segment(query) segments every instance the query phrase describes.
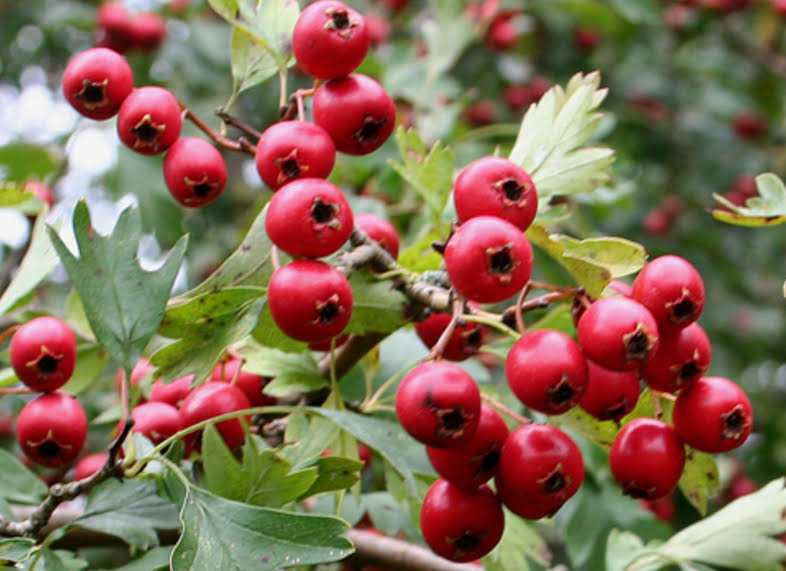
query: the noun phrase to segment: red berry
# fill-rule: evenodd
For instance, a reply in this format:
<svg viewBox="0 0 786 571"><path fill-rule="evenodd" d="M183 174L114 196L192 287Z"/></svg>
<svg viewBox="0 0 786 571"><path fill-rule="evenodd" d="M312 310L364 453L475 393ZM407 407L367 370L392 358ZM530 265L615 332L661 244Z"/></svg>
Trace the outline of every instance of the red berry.
<svg viewBox="0 0 786 571"><path fill-rule="evenodd" d="M102 120L110 118L117 114L122 104L132 91L134 82L133 72L124 58L113 50L99 47L86 50L73 57L68 63L64 72L62 83L64 95L71 105L82 115L97 120Z"/></svg>
<svg viewBox="0 0 786 571"><path fill-rule="evenodd" d="M365 16L370 44L371 47L376 47L387 44L389 42L392 31L392 27L388 19L373 13L367 13Z"/></svg>
<svg viewBox="0 0 786 571"><path fill-rule="evenodd" d="M118 113L117 129L119 137L124 144L136 152L149 155L161 153L168 149L179 137L182 125L181 111L179 103L174 95L169 91L163 88L154 86L145 86L137 89L127 96Z"/></svg>
<svg viewBox="0 0 786 571"><path fill-rule="evenodd" d="M316 351L327 352L331 350L331 346L332 338L330 338L322 341L310 342L308 346L310 350ZM335 337L335 343L334 347L337 349L343 345L349 338L349 334L342 333Z"/></svg>
<svg viewBox="0 0 786 571"><path fill-rule="evenodd" d="M642 507L650 511L660 520L669 523L673 522L676 512L676 508L674 503L673 494L668 495L656 500L640 500Z"/></svg>
<svg viewBox="0 0 786 571"><path fill-rule="evenodd" d="M666 496L675 489L682 474L685 462L684 445L672 427L662 421L650 418L636 418L623 427L613 441L609 457L609 464L613 477L624 493L635 498L654 500Z"/></svg>
<svg viewBox="0 0 786 571"><path fill-rule="evenodd" d="M533 423L522 426L511 432L502 448L496 480L498 487L504 487L508 497L514 499L513 503L524 502L537 505L557 507L575 494L583 481L585 470L582 456L578 447L570 437L557 427L550 425Z"/></svg>
<svg viewBox="0 0 786 571"><path fill-rule="evenodd" d="M733 119L733 127L735 132L740 138L748 140L754 140L762 138L767 133L768 127L766 119L752 111L740 111Z"/></svg>
<svg viewBox="0 0 786 571"><path fill-rule="evenodd" d="M40 182L31 181L24 184L25 191L30 192L42 202L46 204L51 208L54 204L55 200L53 191L50 187Z"/></svg>
<svg viewBox="0 0 786 571"><path fill-rule="evenodd" d="M103 468L108 459L108 453L103 452L88 455L81 458L75 466L73 480L76 481L88 478Z"/></svg>
<svg viewBox="0 0 786 571"><path fill-rule="evenodd" d="M389 11L396 12L402 10L409 4L410 0L379 0Z"/></svg>
<svg viewBox="0 0 786 571"><path fill-rule="evenodd" d="M334 337L343 331L351 317L353 302L352 290L346 277L333 267L323 262L311 260L296 260L275 271L270 279L267 295L272 317L279 328L290 337L305 342L320 341Z"/></svg>
<svg viewBox="0 0 786 571"><path fill-rule="evenodd" d="M153 383L150 393L149 401L158 402L163 402L179 408L189 393L191 384L194 379L194 375L188 375L177 379L165 385L160 379Z"/></svg>
<svg viewBox="0 0 786 571"><path fill-rule="evenodd" d="M84 410L77 400L69 395L61 393L51 393L42 395L25 405L18 416L16 426L16 438L26 456L37 463L49 467L59 467L69 464L77 458L85 442L87 431L87 420Z"/></svg>
<svg viewBox="0 0 786 571"><path fill-rule="evenodd" d="M586 356L600 365L609 369L619 371L636 369L656 353L659 339L658 327L650 311L640 303L627 297L613 296L599 299L592 303L580 318L578 325L578 339Z"/></svg>
<svg viewBox="0 0 786 571"><path fill-rule="evenodd" d="M703 377L679 394L674 405L673 416L674 430L690 446L699 450L711 453L725 452L737 448L743 444L751 432L753 424L753 413L749 399L743 390L730 380L720 377Z"/></svg>
<svg viewBox="0 0 786 571"><path fill-rule="evenodd" d="M388 251L393 258L397 258L399 250L399 238L396 230L391 223L376 214L370 213L359 213L354 215L354 226L368 235L370 239L380 244L384 249Z"/></svg>
<svg viewBox="0 0 786 571"><path fill-rule="evenodd" d="M486 99L482 99L471 104L467 107L464 113L465 120L471 125L478 127L488 125L495 122L497 113L495 104L490 100Z"/></svg>
<svg viewBox="0 0 786 571"><path fill-rule="evenodd" d="M532 520L538 520L545 517L552 517L562 506L565 502L556 500L550 503L539 503L533 502L526 497L520 495L496 478L495 483L498 498L510 511L525 519Z"/></svg>
<svg viewBox="0 0 786 571"><path fill-rule="evenodd" d="M538 201L534 184L527 172L517 165L504 158L489 156L475 161L464 168L459 174L454 184L454 201L459 220L462 223L474 217L484 215L495 216L506 220L522 230L526 230L535 218Z"/></svg>
<svg viewBox="0 0 786 571"><path fill-rule="evenodd" d="M644 231L651 236L663 236L668 234L671 228L673 219L663 208L655 208L646 213L642 223Z"/></svg>
<svg viewBox="0 0 786 571"><path fill-rule="evenodd" d="M141 13L132 18L130 26L131 41L133 46L145 52L155 51L163 41L166 35L166 26L163 18L157 13L147 12L149 13Z"/></svg>
<svg viewBox="0 0 786 571"><path fill-rule="evenodd" d="M479 350L483 344L487 333L487 327L477 323L468 322L457 325L442 353L442 357L450 361L462 361L478 354ZM452 319L449 313L440 313L432 312L424 321L414 323L415 331L426 346L431 349L436 344Z"/></svg>
<svg viewBox="0 0 786 571"><path fill-rule="evenodd" d="M614 371L604 368L588 359L588 385L586 391L579 402L580 407L599 420L620 420L635 408L640 394L640 386L638 373L634 371Z"/></svg>
<svg viewBox="0 0 786 571"><path fill-rule="evenodd" d="M265 184L274 191L291 181L302 177L326 178L332 170L335 160L335 145L329 134L321 127L313 123L302 121L283 121L272 125L263 132L258 141L255 156L255 163L259 174Z"/></svg>
<svg viewBox="0 0 786 571"><path fill-rule="evenodd" d="M666 332L685 327L697 319L703 310L705 302L705 293L702 278L694 267L682 257L671 255L666 255L655 259L645 265L636 278L633 285L633 298L647 308L655 319L661 332Z"/></svg>
<svg viewBox="0 0 786 571"><path fill-rule="evenodd" d="M445 249L445 263L451 281L458 292L465 297L481 303L493 303L505 300L520 291L530 278L533 264L533 253L531 245L519 228L506 221L492 216L477 216L462 224L450 238Z"/></svg>
<svg viewBox="0 0 786 571"><path fill-rule="evenodd" d="M631 298L633 290L631 286L624 282L620 280L615 279L610 281L606 288L609 292L613 294Z"/></svg>
<svg viewBox="0 0 786 571"><path fill-rule="evenodd" d="M678 331L661 334L658 350L654 357L644 364L641 370L643 380L653 389L664 392L674 393L688 386L705 374L709 366L711 358L711 347L709 339L702 328L696 322Z"/></svg>
<svg viewBox="0 0 786 571"><path fill-rule="evenodd" d="M353 74L329 81L318 89L313 98L313 118L315 123L325 129L334 141L337 150L352 155L366 155L378 149L389 137L395 127L396 107L390 96L380 84L370 77L360 74Z"/></svg>
<svg viewBox="0 0 786 571"><path fill-rule="evenodd" d="M504 513L499 501L489 487L484 485L474 490L464 490L443 479L438 479L429 489L424 498L420 518L420 523L424 538L431 549L440 556L453 561L466 562L480 558L490 552L500 540L504 529Z"/></svg>
<svg viewBox="0 0 786 571"><path fill-rule="evenodd" d="M148 359L141 357L133 367L129 380L130 386L136 386L148 375L155 370L156 367L152 365ZM121 391L121 386L123 375L123 368L118 368L115 378L117 392Z"/></svg>
<svg viewBox="0 0 786 571"><path fill-rule="evenodd" d="M401 425L413 438L427 445L443 448L460 448L471 440L478 426L480 415L480 394L473 378L459 366L446 361L435 361L420 364L411 370L401 381L396 396L396 412Z"/></svg>
<svg viewBox="0 0 786 571"><path fill-rule="evenodd" d="M225 414L249 408L249 401L240 389L230 384L223 382L207 382L193 389L183 402L180 410L184 427L189 427L199 422ZM238 448L242 443L245 437L245 432L241 422L237 417L216 423L215 426L223 438L227 446L231 450ZM201 444L200 438L196 433L192 433L186 437L187 447L199 448Z"/></svg>
<svg viewBox="0 0 786 571"><path fill-rule="evenodd" d="M512 20L515 12L506 11L498 13L491 22L485 36L485 43L488 48L492 50L501 52L508 51L515 47L518 41L520 34L518 29Z"/></svg>
<svg viewBox="0 0 786 571"><path fill-rule="evenodd" d="M178 409L171 405L163 402L150 401L137 406L130 412L134 422L133 431L144 435L155 444L160 443L184 428L182 416Z"/></svg>
<svg viewBox="0 0 786 571"><path fill-rule="evenodd" d="M52 392L64 385L73 373L76 357L76 341L74 333L66 323L54 317L44 316L33 319L19 327L15 332L9 345L9 355L12 366L18 378L31 389L43 392Z"/></svg>
<svg viewBox="0 0 786 571"><path fill-rule="evenodd" d="M179 139L173 144L166 154L163 164L163 173L166 184L173 197L180 203L188 207L198 207L206 205L216 199L222 192L225 186L227 178L227 169L221 153L211 144L203 139L192 137Z"/></svg>
<svg viewBox="0 0 786 571"><path fill-rule="evenodd" d="M228 382L238 387L247 397L251 406L254 407L271 405L277 402L276 398L263 394L263 388L271 379L242 370L243 363L242 359L232 358L216 365L211 374L210 380Z"/></svg>
<svg viewBox="0 0 786 571"><path fill-rule="evenodd" d="M521 338L514 343L506 358L505 371L509 386L519 400L532 409L551 415L562 414L577 404L586 390L588 375L586 360L580 346L571 338L557 330L543 329L525 333Z"/></svg>
<svg viewBox="0 0 786 571"><path fill-rule="evenodd" d="M267 234L276 246L292 256L319 257L327 256L337 251L350 237L353 227L353 213L341 190L326 180L319 178L302 178L289 183L277 191L270 201L265 221Z"/></svg>
<svg viewBox="0 0 786 571"><path fill-rule="evenodd" d="M772 9L777 15L782 16L786 16L786 0L772 0L772 6L771 4Z"/></svg>
<svg viewBox="0 0 786 571"><path fill-rule="evenodd" d="M448 450L430 446L426 449L430 462L439 475L457 486L469 490L473 490L487 481L497 473L501 449L508 435L509 431L504 421L496 411L488 405L482 403L479 424L472 438L459 448Z"/></svg>
<svg viewBox="0 0 786 571"><path fill-rule="evenodd" d="M364 16L339 0L319 0L303 9L293 31L292 47L299 68L313 77L321 79L330 79L348 75L361 63L369 49L370 41Z"/></svg>
<svg viewBox="0 0 786 571"><path fill-rule="evenodd" d="M125 6L119 2L105 2L97 9L95 17L96 29L96 45L107 48L119 53L123 53L133 46L132 33L132 16Z"/></svg>
<svg viewBox="0 0 786 571"><path fill-rule="evenodd" d="M597 47L601 40L601 34L599 30L592 28L579 28L574 31L574 42L577 47L583 51L588 52L592 51Z"/></svg>

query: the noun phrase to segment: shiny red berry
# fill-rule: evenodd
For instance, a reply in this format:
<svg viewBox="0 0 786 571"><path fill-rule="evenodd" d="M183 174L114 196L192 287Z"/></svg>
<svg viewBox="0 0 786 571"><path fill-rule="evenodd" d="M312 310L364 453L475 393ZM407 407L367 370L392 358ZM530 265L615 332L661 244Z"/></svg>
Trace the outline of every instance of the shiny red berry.
<svg viewBox="0 0 786 571"><path fill-rule="evenodd" d="M638 371L615 371L604 368L588 359L588 382L586 391L579 402L580 407L598 420L620 420L634 409L640 396L640 385Z"/></svg>
<svg viewBox="0 0 786 571"><path fill-rule="evenodd" d="M675 393L691 384L706 373L709 367L711 356L711 347L709 339L703 329L697 323L693 323L688 326L679 330L660 334L659 346L656 355L644 364L641 370L642 379L652 388L662 392Z"/></svg>
<svg viewBox="0 0 786 571"><path fill-rule="evenodd" d="M487 327L477 323L465 322L457 325L442 353L442 357L450 361L463 361L478 354L488 332ZM423 322L414 322L414 328L419 337L428 348L434 347L451 321L451 315L447 313L431 312Z"/></svg>
<svg viewBox="0 0 786 571"><path fill-rule="evenodd" d="M322 85L316 92L313 99L313 118L315 123L325 129L334 141L337 150L350 155L366 155L378 149L389 137L395 126L396 110L394 102L388 93L377 81L363 74L352 74L347 76L331 80Z"/></svg>
<svg viewBox="0 0 786 571"><path fill-rule="evenodd" d="M130 386L137 386L146 377L157 368L145 357L141 357L134 366L131 372L129 379ZM115 377L116 391L121 392L121 385L124 373L122 368L118 368Z"/></svg>
<svg viewBox="0 0 786 571"><path fill-rule="evenodd" d="M85 442L87 431L87 420L84 410L77 400L69 395L61 393L48 393L40 396L23 407L17 419L16 428L16 438L25 455L36 463L50 467L59 467L69 464L77 458Z"/></svg>
<svg viewBox="0 0 786 571"><path fill-rule="evenodd" d="M506 359L505 370L507 381L511 389L521 402L532 409L551 415L562 414L577 404L587 388L588 371L585 357L580 346L572 339L560 331L547 329L542 329L525 333L511 348Z"/></svg>
<svg viewBox="0 0 786 571"><path fill-rule="evenodd" d="M355 227L364 232L374 241L380 244L394 259L397 258L399 250L399 238L396 230L391 223L376 214L370 213L359 213L354 215L354 223Z"/></svg>
<svg viewBox="0 0 786 571"><path fill-rule="evenodd" d="M9 345L9 355L12 366L17 376L22 382L35 391L48 392L55 391L66 383L73 373L76 357L76 340L72 329L64 322L54 317L42 316L25 323L16 330Z"/></svg>
<svg viewBox="0 0 786 571"><path fill-rule="evenodd" d="M162 402L150 401L137 406L130 412L134 422L133 431L145 435L152 443L157 444L170 437L184 428L183 420L180 411L172 405Z"/></svg>
<svg viewBox="0 0 786 571"><path fill-rule="evenodd" d="M122 104L132 91L134 82L133 72L123 56L110 49L98 47L86 50L73 57L66 66L62 81L63 93L71 105L83 116L98 120L108 119L117 114Z"/></svg>
<svg viewBox="0 0 786 571"><path fill-rule="evenodd" d="M654 500L666 496L675 489L684 469L685 459L684 445L671 426L659 420L648 418L636 418L622 428L613 441L609 457L609 463L612 475L625 494L634 498Z"/></svg>
<svg viewBox="0 0 786 571"><path fill-rule="evenodd" d="M164 180L172 196L180 203L188 207L198 207L206 205L216 199L222 192L227 182L227 169L222 155L213 145L203 139L194 137L180 138L173 144L166 154L163 164Z"/></svg>
<svg viewBox="0 0 786 571"><path fill-rule="evenodd" d="M424 498L420 518L420 523L424 538L431 549L440 556L456 562L466 562L475 560L489 553L501 539L504 527L504 515L500 502L488 486L484 485L474 490L464 490L443 479L438 479L429 489Z"/></svg>
<svg viewBox="0 0 786 571"><path fill-rule="evenodd" d="M490 50L503 52L508 51L515 47L521 34L513 20L516 12L504 11L495 16L489 25L485 38L485 44Z"/></svg>
<svg viewBox="0 0 786 571"><path fill-rule="evenodd" d="M221 415L249 408L249 402L245 395L239 388L224 382L207 382L193 389L183 402L180 410L184 427L190 427L197 423ZM227 446L231 450L238 448L245 439L245 431L239 418L233 418L216 423L215 426L223 438ZM199 448L201 444L200 439L201 434L192 433L185 438L188 447Z"/></svg>
<svg viewBox="0 0 786 571"><path fill-rule="evenodd" d="M155 86L145 86L137 89L127 96L118 112L117 130L120 140L127 146L138 153L150 155L156 154L166 151L179 137L182 125L181 109L176 97L169 91L163 88Z"/></svg>
<svg viewBox="0 0 786 571"><path fill-rule="evenodd" d="M333 267L323 262L312 260L296 260L274 271L268 286L268 302L274 321L283 332L294 339L307 342L320 341L334 337L343 331L350 319L353 306L352 290L346 277Z"/></svg>
<svg viewBox="0 0 786 571"><path fill-rule="evenodd" d="M161 44L166 36L166 25L164 20L159 14L152 12L146 12L138 14L131 19L130 32L131 40L133 47L145 52L151 52L156 50Z"/></svg>
<svg viewBox="0 0 786 571"><path fill-rule="evenodd" d="M160 380L154 382L151 388L149 401L166 403L176 407L180 407L190 391L190 386L194 379L194 375L188 375L174 380L166 385Z"/></svg>
<svg viewBox="0 0 786 571"><path fill-rule="evenodd" d="M317 178L327 178L334 166L336 149L330 135L320 126L310 122L293 120L276 123L267 128L258 139L255 155L255 163L259 174L265 184L274 191L293 180L306 177Z"/></svg>
<svg viewBox="0 0 786 571"><path fill-rule="evenodd" d="M730 380L720 377L703 377L679 394L674 405L673 416L674 429L686 444L696 449L711 453L725 452L739 447L744 443L752 430L753 422L753 413L750 401L744 391Z"/></svg>
<svg viewBox="0 0 786 571"><path fill-rule="evenodd" d="M473 378L459 366L446 361L435 361L420 364L411 370L401 381L396 396L396 414L402 426L413 438L426 445L443 448L460 448L470 441L478 427L481 406L479 390Z"/></svg>
<svg viewBox="0 0 786 571"><path fill-rule="evenodd" d="M504 158L491 156L482 158L471 163L460 172L454 184L454 201L459 221L464 222L473 217L483 215L495 216L506 220L522 230L526 230L535 218L538 203L536 190L531 178L526 171L514 163Z"/></svg>
<svg viewBox="0 0 786 571"><path fill-rule="evenodd" d="M533 253L531 245L520 229L506 221L492 216L479 216L470 219L459 227L448 241L445 251L445 261L448 274L452 283L458 292L465 297L481 303L495 303L511 297L522 289L530 277L533 264Z"/></svg>
<svg viewBox="0 0 786 571"><path fill-rule="evenodd" d="M323 257L335 253L349 238L353 228L353 213L341 190L326 180L319 178L302 178L289 183L277 191L270 201L265 221L267 234L276 246L292 256Z"/></svg>
<svg viewBox="0 0 786 571"><path fill-rule="evenodd" d="M330 79L348 75L361 63L368 51L370 44L367 26L363 15L338 0L319 0L303 9L293 31L292 46L298 67L313 77L321 79Z"/></svg>
<svg viewBox="0 0 786 571"><path fill-rule="evenodd" d="M98 8L95 15L96 33L96 45L110 49L118 53L123 53L133 47L132 28L132 16L126 7L119 2L110 1L102 3Z"/></svg>
<svg viewBox="0 0 786 571"><path fill-rule="evenodd" d="M271 379L242 370L243 360L236 358L231 358L216 365L211 374L210 380L228 382L238 387L247 397L252 407L272 405L277 402L277 398L266 395L262 392L264 387Z"/></svg>
<svg viewBox="0 0 786 571"><path fill-rule="evenodd" d="M108 453L104 452L99 452L82 457L77 463L74 470L73 480L76 481L84 479L91 476L103 468L108 459Z"/></svg>
<svg viewBox="0 0 786 571"><path fill-rule="evenodd" d="M577 329L579 342L587 357L605 368L619 371L635 369L655 355L658 346L659 336L657 323L648 309L638 302L626 297L613 296L599 299L592 303L580 318Z"/></svg>

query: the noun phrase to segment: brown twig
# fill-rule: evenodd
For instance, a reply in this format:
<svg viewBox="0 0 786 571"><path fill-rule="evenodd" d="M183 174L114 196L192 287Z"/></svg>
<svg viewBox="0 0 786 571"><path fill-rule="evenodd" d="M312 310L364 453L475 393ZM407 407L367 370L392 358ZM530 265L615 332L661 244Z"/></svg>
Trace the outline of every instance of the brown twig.
<svg viewBox="0 0 786 571"><path fill-rule="evenodd" d="M420 361L422 363L441 358L444 351L457 328L462 314L464 310L464 300L458 299L453 301L453 306L451 318L448 324L442 332L439 338L426 356Z"/></svg>
<svg viewBox="0 0 786 571"><path fill-rule="evenodd" d="M532 420L519 414L489 395L481 392L481 399L500 412L504 414L522 425L531 423Z"/></svg>
<svg viewBox="0 0 786 571"><path fill-rule="evenodd" d="M253 141L257 141L261 135L261 132L256 129L252 126L236 117L226 112L222 108L218 108L214 113L226 124L236 128Z"/></svg>
<svg viewBox="0 0 786 571"><path fill-rule="evenodd" d="M243 137L235 141L221 134L210 127L194 114L191 110L186 107L181 105L185 113L185 118L189 120L207 135L218 145L223 148L234 151L241 152L254 156L256 151L256 147Z"/></svg>

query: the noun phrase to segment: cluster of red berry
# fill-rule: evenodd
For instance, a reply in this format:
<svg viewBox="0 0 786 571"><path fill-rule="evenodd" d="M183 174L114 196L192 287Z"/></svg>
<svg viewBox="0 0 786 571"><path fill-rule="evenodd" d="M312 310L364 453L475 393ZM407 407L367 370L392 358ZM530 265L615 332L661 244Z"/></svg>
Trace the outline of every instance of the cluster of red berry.
<svg viewBox="0 0 786 571"><path fill-rule="evenodd" d="M104 2L96 12L96 45L108 48L120 53L136 49L145 52L155 51L166 37L166 27L164 19L158 14L154 12L144 12L133 15L123 4L116 2Z"/></svg>

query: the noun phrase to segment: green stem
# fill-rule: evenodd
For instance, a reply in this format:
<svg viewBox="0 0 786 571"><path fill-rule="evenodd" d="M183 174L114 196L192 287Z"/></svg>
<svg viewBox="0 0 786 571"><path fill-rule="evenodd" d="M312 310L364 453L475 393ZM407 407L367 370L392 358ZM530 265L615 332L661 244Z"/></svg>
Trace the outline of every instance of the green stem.
<svg viewBox="0 0 786 571"><path fill-rule="evenodd" d="M500 321L488 317L484 315L472 314L468 315L464 315L463 319L468 322L483 324L498 330L517 340L521 338L521 334L518 332L512 329Z"/></svg>

